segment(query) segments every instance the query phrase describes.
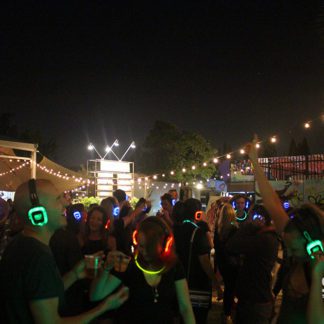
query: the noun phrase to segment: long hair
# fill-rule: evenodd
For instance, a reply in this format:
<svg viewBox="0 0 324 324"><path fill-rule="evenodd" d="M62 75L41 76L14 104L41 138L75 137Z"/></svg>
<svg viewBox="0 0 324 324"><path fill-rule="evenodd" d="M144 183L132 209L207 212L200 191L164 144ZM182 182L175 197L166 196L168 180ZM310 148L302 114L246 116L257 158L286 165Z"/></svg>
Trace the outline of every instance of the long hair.
<svg viewBox="0 0 324 324"><path fill-rule="evenodd" d="M305 204L298 208L293 210L289 212L290 220L283 231L287 233L291 232L296 231L303 235L303 231L307 231L310 235L313 240L317 239L322 240L324 239L324 212L314 204Z"/></svg>
<svg viewBox="0 0 324 324"><path fill-rule="evenodd" d="M113 213L113 209L117 204L118 206L118 200L114 197L107 197L101 201L100 206L104 208L107 214L108 220L106 224L108 225L106 226L109 232L112 233L114 229L114 221L115 219Z"/></svg>
<svg viewBox="0 0 324 324"><path fill-rule="evenodd" d="M220 209L217 225L217 231L221 239L226 239L226 238L230 231L233 225L236 225L236 214L234 209L230 203L224 203Z"/></svg>
<svg viewBox="0 0 324 324"><path fill-rule="evenodd" d="M150 264L157 268L165 268L164 272L168 271L175 263L177 259L174 249L174 244L170 245L170 249L166 254L165 252L166 242L168 238L173 235L171 229L164 220L158 217L154 216L149 216L137 225L137 233L143 233L145 238L145 247L146 253L150 258L151 260ZM139 251L137 251L140 262L144 264L146 263L143 257ZM157 253L157 249L158 243L162 245L163 249L162 253Z"/></svg>

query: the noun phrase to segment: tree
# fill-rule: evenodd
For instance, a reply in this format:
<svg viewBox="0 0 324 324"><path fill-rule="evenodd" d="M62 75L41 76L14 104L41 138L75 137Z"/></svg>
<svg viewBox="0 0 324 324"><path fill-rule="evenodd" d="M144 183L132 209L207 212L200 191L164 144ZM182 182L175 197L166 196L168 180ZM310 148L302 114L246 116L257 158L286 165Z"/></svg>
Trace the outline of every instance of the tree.
<svg viewBox="0 0 324 324"><path fill-rule="evenodd" d="M306 138L305 136L302 141L298 145L298 154L301 155L308 155L310 154L310 150L307 139Z"/></svg>
<svg viewBox="0 0 324 324"><path fill-rule="evenodd" d="M274 143L270 143L265 141L264 144L263 142L260 149L261 151L259 155L261 156L259 157L273 157L278 156L277 149L276 150L276 145Z"/></svg>
<svg viewBox="0 0 324 324"><path fill-rule="evenodd" d="M296 142L294 138L292 138L290 142L289 148L289 152L288 155L291 156L297 155L297 147Z"/></svg>
<svg viewBox="0 0 324 324"><path fill-rule="evenodd" d="M186 132L178 129L175 125L162 121L156 121L154 125L141 148L140 158L137 163L138 167L142 172L152 174L159 173L157 174L165 173L168 179L183 182L195 179L199 180L209 178L215 171L215 166L210 163L204 168L203 163L211 160L215 152L209 143L199 134L192 132ZM174 175L170 175L170 171L174 171ZM181 171L185 168L186 172ZM191 168L195 165L195 169Z"/></svg>
<svg viewBox="0 0 324 324"><path fill-rule="evenodd" d="M295 140L292 138L290 143L289 150L289 154L290 156L301 155L309 155L310 153L310 149L306 137L304 137L302 141L296 144Z"/></svg>

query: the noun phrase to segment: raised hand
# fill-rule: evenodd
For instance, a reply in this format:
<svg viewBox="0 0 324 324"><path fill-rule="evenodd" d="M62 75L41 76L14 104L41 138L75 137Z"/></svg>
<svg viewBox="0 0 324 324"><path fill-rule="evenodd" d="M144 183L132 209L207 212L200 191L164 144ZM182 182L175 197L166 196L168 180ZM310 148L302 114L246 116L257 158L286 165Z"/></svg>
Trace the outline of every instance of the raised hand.
<svg viewBox="0 0 324 324"><path fill-rule="evenodd" d="M112 251L108 253L104 266L104 269L109 270L113 269L114 267L116 271L121 271L121 270L125 271L125 266L127 267L130 260L130 257L119 251Z"/></svg>
<svg viewBox="0 0 324 324"><path fill-rule="evenodd" d="M253 139L252 142L246 144L245 149L245 151L248 155L251 161L253 162L257 161L258 157L256 146L256 145L259 141L257 135L255 134Z"/></svg>

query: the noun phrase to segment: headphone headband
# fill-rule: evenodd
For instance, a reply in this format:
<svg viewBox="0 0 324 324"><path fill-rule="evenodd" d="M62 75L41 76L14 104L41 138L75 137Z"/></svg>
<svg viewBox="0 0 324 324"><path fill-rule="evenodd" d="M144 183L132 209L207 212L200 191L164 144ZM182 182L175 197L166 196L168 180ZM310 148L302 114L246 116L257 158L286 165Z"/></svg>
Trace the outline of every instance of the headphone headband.
<svg viewBox="0 0 324 324"><path fill-rule="evenodd" d="M33 207L39 205L39 199L37 193L36 187L36 183L35 179L30 179L28 182L29 190L29 194L30 200L32 204Z"/></svg>
<svg viewBox="0 0 324 324"><path fill-rule="evenodd" d="M163 248L163 253L167 254L170 252L172 244L174 239L172 234L168 229L167 225L165 224L163 220L156 218L156 216L150 216L143 221L146 222L152 222L159 225L163 230L163 234L165 235L164 239ZM133 244L136 245L138 244L137 237L138 233L138 229L136 229L133 233L132 237L133 239Z"/></svg>

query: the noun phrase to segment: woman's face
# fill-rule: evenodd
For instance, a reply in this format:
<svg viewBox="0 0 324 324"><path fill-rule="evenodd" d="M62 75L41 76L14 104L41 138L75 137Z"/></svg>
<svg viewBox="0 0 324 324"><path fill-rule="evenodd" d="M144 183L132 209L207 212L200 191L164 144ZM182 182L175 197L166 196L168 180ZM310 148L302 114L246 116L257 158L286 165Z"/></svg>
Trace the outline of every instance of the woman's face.
<svg viewBox="0 0 324 324"><path fill-rule="evenodd" d="M161 203L162 208L170 213L171 213L172 209L172 206L168 200L162 200Z"/></svg>
<svg viewBox="0 0 324 324"><path fill-rule="evenodd" d="M100 211L96 210L94 210L89 220L89 227L91 232L99 232L101 229L103 225L103 215Z"/></svg>
<svg viewBox="0 0 324 324"><path fill-rule="evenodd" d="M151 249L152 247L151 245L149 250L147 247L147 243L146 240L145 235L143 232L139 232L138 235L138 252L141 254L145 261L149 263L154 261L156 257L162 253L162 245L159 243L156 244L155 253L153 252L155 248Z"/></svg>

